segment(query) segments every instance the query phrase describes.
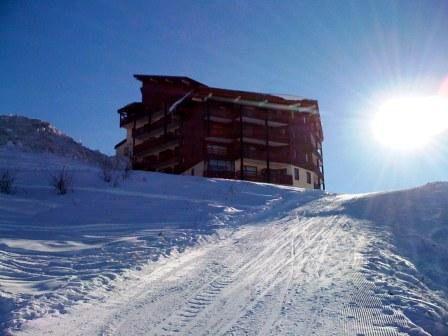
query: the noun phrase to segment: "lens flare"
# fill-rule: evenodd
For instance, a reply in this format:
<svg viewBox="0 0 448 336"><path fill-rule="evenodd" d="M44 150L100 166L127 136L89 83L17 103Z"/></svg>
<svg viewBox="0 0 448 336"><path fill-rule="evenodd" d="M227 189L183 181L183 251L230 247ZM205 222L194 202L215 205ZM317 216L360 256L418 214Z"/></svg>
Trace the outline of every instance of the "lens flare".
<svg viewBox="0 0 448 336"><path fill-rule="evenodd" d="M401 97L388 100L380 106L373 120L372 127L375 138L383 145L390 148L409 150L422 148L429 143L437 135L448 130L448 98L440 96L428 96L424 97Z"/></svg>
<svg viewBox="0 0 448 336"><path fill-rule="evenodd" d="M446 76L446 77L440 86L438 94L442 96L448 97L448 76Z"/></svg>

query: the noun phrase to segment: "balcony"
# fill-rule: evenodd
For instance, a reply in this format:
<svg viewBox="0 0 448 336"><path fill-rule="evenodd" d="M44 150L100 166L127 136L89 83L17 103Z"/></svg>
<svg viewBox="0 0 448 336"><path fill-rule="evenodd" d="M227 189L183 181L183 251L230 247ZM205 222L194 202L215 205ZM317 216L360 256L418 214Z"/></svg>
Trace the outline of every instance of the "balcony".
<svg viewBox="0 0 448 336"><path fill-rule="evenodd" d="M243 152L243 156L244 158L257 160L266 161L267 157L267 154L265 150L249 150L245 148ZM269 160L275 162L289 162L289 151L273 150L271 149L269 153Z"/></svg>
<svg viewBox="0 0 448 336"><path fill-rule="evenodd" d="M234 150L233 146L224 146L212 144L207 144L206 149L207 158L209 159L224 160L234 160L238 157L239 153Z"/></svg>
<svg viewBox="0 0 448 336"><path fill-rule="evenodd" d="M250 127L252 128L247 128L243 129L243 133L244 137L258 139L264 141L266 140L266 131L265 127ZM289 136L286 131L283 133L276 129L271 129L270 128L268 137L270 142L276 142L280 143L289 144Z"/></svg>
<svg viewBox="0 0 448 336"><path fill-rule="evenodd" d="M148 114L147 108L144 104L136 102L129 104L118 110L118 111L120 115L120 127L124 127L123 126L128 124L144 116Z"/></svg>
<svg viewBox="0 0 448 336"><path fill-rule="evenodd" d="M168 133L165 135L163 135L157 138L151 138L143 143L135 146L134 151L135 155L148 155L153 153L158 152L173 146L178 143L178 136L173 133Z"/></svg>
<svg viewBox="0 0 448 336"><path fill-rule="evenodd" d="M204 115L204 120L208 120L210 117L210 121L214 122L225 123L223 124L228 124L232 122L235 114L227 110L214 109L210 109L209 113Z"/></svg>
<svg viewBox="0 0 448 336"><path fill-rule="evenodd" d="M145 124L145 125L139 128L135 129L134 134L136 139L138 139L143 140L148 138L151 137L151 133L155 131L164 127L166 122L167 128L173 129L173 125L175 127L179 126L178 120L171 115L167 116L162 118L153 123L149 124Z"/></svg>
<svg viewBox="0 0 448 336"><path fill-rule="evenodd" d="M236 138L239 133L238 130L232 127L226 126L219 126L215 124L211 124L209 129L206 129L206 137L209 138L217 138L226 139L232 141Z"/></svg>
<svg viewBox="0 0 448 336"><path fill-rule="evenodd" d="M269 115L269 119L268 124L273 127L284 126L290 123L290 113L286 112L275 113L257 110L249 111L245 110L247 111L243 111L243 122L258 124L265 124L266 113L270 114Z"/></svg>
<svg viewBox="0 0 448 336"><path fill-rule="evenodd" d="M166 168L174 166L179 163L179 151L177 146L174 150L170 149L160 152L159 155L154 155L146 156L141 163L140 163L143 169L153 171L160 171Z"/></svg>

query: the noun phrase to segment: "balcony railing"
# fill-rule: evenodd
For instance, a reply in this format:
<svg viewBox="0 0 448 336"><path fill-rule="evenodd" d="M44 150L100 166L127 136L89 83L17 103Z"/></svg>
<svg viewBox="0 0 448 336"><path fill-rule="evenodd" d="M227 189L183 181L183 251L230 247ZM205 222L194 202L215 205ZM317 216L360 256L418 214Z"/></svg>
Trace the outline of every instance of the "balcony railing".
<svg viewBox="0 0 448 336"><path fill-rule="evenodd" d="M269 177L269 181L268 182L267 174L254 174L245 172L243 178L244 176L244 180L246 180L256 182L264 182L277 184L288 185L292 185L293 183L293 179L291 175L283 174L277 174L272 171ZM241 179L241 171L236 171L235 175L237 179Z"/></svg>
<svg viewBox="0 0 448 336"><path fill-rule="evenodd" d="M168 133L165 135L163 135L157 138L152 138L146 141L141 144L135 146L134 151L135 155L142 155L146 153L150 153L155 149L158 147L169 146L176 143L178 140L178 136L173 133ZM161 150L164 148L160 148Z"/></svg>
<svg viewBox="0 0 448 336"><path fill-rule="evenodd" d="M260 120L264 123L266 116L267 111L262 110L264 111L255 110L249 111L245 110L247 111L243 111L243 117L251 118ZM271 113L269 117L269 121L273 122L282 123L288 124L291 120L289 115L287 114L289 113L282 112L279 114L275 114L275 115Z"/></svg>
<svg viewBox="0 0 448 336"><path fill-rule="evenodd" d="M216 128L210 127L210 128L209 132L207 129L206 134L207 137L222 138L232 139L236 138L238 134L234 128L229 128L231 127L225 128Z"/></svg>
<svg viewBox="0 0 448 336"><path fill-rule="evenodd" d="M124 107L119 110L120 118L120 127L121 127L127 124L145 116L148 112L148 107L141 103L132 103Z"/></svg>
<svg viewBox="0 0 448 336"><path fill-rule="evenodd" d="M269 159L270 161L279 162L289 162L289 152L273 149L271 148L269 152ZM243 157L246 158L250 159L266 161L267 159L267 153L266 151L256 150L250 150L244 149L243 153Z"/></svg>
<svg viewBox="0 0 448 336"><path fill-rule="evenodd" d="M215 118L220 118L232 120L234 117L235 119L236 114L235 112L227 110L222 110L214 108L210 108L209 114L207 116L207 113L204 113L204 118L206 121L209 115L211 117L209 118L217 117Z"/></svg>
<svg viewBox="0 0 448 336"><path fill-rule="evenodd" d="M170 115L167 116L162 118L153 123L149 124L149 123L141 127L136 129L134 132L135 137L138 139L146 138L149 137L151 132L164 127L166 121L167 127L169 127L176 122L176 126L177 124L177 119L174 118Z"/></svg>
<svg viewBox="0 0 448 336"><path fill-rule="evenodd" d="M266 139L266 129L263 127L253 127L251 128L247 128L243 130L243 133L244 137L253 138L254 138L265 141ZM289 135L285 133L286 134L283 134L277 130L275 129L270 129L268 135L269 141L281 142L285 143L289 143Z"/></svg>

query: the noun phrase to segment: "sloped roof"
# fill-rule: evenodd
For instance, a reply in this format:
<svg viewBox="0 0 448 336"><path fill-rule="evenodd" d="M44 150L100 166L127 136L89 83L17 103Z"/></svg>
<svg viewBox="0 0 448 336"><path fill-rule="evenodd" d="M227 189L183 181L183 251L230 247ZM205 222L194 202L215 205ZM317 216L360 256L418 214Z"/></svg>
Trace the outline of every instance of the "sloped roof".
<svg viewBox="0 0 448 336"><path fill-rule="evenodd" d="M280 95L265 93L211 87L185 76L144 75L142 74L137 74L133 76L142 82L146 82L150 81L155 82L182 83L188 86L192 86L193 92L189 97L204 100L218 100L236 104L249 105L267 108L280 109L301 112L319 113L317 100L301 98L296 96L279 94Z"/></svg>
<svg viewBox="0 0 448 336"><path fill-rule="evenodd" d="M208 100L206 99L221 101L238 104L269 108L288 110L299 112L303 112L318 113L318 105L317 100L295 98L293 99L285 99L285 96L280 96L263 93L225 89L209 87L202 87L195 90L194 97L201 99Z"/></svg>
<svg viewBox="0 0 448 336"><path fill-rule="evenodd" d="M152 81L181 82L188 85L207 87L206 85L190 78L185 76L175 76L155 75L151 75L135 74L133 77L142 82Z"/></svg>

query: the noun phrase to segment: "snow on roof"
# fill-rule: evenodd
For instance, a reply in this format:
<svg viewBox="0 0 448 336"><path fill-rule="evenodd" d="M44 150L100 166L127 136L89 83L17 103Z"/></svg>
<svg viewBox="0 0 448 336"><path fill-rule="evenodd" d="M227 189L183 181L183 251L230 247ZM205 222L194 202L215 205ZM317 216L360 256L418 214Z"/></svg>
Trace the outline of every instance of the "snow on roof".
<svg viewBox="0 0 448 336"><path fill-rule="evenodd" d="M274 96L279 97L286 100L295 100L293 101L300 100L306 100L307 98L300 96L288 94L269 93L268 93L270 95Z"/></svg>
<svg viewBox="0 0 448 336"><path fill-rule="evenodd" d="M168 112L172 113L177 107L179 105L189 97L193 92L193 90L191 90L179 99L177 100L169 107Z"/></svg>

